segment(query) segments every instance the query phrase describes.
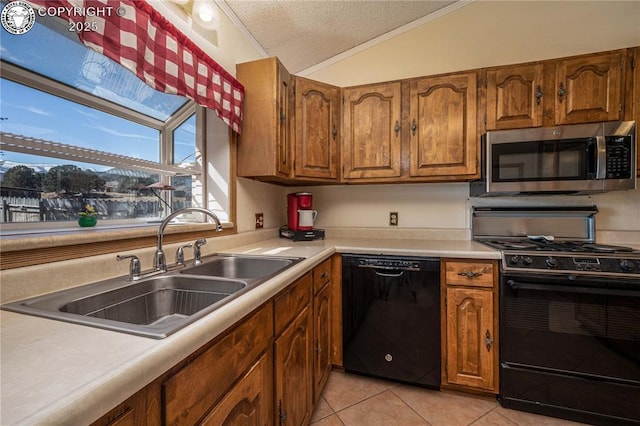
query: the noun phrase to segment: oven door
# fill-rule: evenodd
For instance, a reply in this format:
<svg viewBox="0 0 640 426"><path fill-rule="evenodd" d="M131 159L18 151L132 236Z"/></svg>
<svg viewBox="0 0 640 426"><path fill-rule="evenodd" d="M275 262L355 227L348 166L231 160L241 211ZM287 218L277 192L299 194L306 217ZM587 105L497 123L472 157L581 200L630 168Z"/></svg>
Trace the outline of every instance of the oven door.
<svg viewBox="0 0 640 426"><path fill-rule="evenodd" d="M503 275L500 288L500 351L501 398L504 406L598 424L640 423L640 280L628 280L570 276L528 275Z"/></svg>

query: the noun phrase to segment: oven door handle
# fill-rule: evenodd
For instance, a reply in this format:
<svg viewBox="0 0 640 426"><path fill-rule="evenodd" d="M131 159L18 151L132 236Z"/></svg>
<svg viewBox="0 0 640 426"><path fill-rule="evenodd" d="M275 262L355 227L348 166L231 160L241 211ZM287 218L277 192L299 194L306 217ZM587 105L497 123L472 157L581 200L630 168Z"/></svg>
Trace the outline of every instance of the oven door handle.
<svg viewBox="0 0 640 426"><path fill-rule="evenodd" d="M513 289L516 290L521 289L525 290L546 291L559 291L573 293L610 295L623 296L633 296L637 297L638 293L637 290L614 289L602 288L598 288L579 286L551 285L518 282L510 279L505 282Z"/></svg>

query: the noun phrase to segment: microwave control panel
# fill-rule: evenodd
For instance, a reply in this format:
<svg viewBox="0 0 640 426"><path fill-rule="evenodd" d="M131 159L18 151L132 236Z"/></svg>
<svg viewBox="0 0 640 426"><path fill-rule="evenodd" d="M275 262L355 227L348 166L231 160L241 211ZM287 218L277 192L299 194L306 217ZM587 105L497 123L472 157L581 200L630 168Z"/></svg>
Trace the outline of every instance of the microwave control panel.
<svg viewBox="0 0 640 426"><path fill-rule="evenodd" d="M606 179L627 179L631 178L633 157L632 146L632 136L629 135L625 136L610 136L606 138Z"/></svg>

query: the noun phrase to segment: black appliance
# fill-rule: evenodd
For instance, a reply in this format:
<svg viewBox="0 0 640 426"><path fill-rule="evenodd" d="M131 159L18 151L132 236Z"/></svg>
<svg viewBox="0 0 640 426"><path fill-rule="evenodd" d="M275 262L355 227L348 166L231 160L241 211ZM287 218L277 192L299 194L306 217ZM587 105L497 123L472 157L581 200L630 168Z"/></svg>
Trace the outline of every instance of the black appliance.
<svg viewBox="0 0 640 426"><path fill-rule="evenodd" d="M470 192L472 196L522 195L540 193L585 194L636 188L636 123L632 121L622 121L496 131L488 132L482 138L482 179L471 183Z"/></svg>
<svg viewBox="0 0 640 426"><path fill-rule="evenodd" d="M475 209L474 223L476 239L502 251L500 289L500 402L505 407L599 425L640 424L640 252L630 247L598 244L593 239L597 209L593 207L575 208L543 208L524 211L504 208ZM565 225L565 233L574 234L575 240L558 239L544 232L544 228L558 227L557 221ZM486 231L494 228L491 223L497 216L504 225L500 235L488 236ZM538 235L521 236L517 231L533 231Z"/></svg>
<svg viewBox="0 0 640 426"><path fill-rule="evenodd" d="M439 389L441 376L440 363L440 261L436 258L354 255L344 254L342 258L343 334L343 363L345 371Z"/></svg>

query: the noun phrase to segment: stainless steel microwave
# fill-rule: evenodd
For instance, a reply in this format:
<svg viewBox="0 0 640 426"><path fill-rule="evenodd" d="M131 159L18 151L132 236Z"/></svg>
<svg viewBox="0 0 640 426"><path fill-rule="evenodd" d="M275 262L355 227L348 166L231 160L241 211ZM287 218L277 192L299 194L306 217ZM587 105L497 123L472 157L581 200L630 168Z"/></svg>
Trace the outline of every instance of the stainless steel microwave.
<svg viewBox="0 0 640 426"><path fill-rule="evenodd" d="M636 188L636 123L632 121L621 121L551 127L486 132L481 141L482 169L482 179L471 183L470 192L471 197L484 196L549 194L587 194Z"/></svg>

